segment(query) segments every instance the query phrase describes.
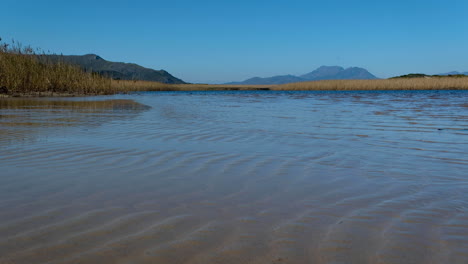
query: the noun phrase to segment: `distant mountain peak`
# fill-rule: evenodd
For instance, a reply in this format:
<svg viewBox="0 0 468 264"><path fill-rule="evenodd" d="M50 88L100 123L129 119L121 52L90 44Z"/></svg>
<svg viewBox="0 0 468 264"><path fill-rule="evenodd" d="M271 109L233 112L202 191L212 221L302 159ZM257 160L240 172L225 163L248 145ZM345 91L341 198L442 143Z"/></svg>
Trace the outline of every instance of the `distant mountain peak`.
<svg viewBox="0 0 468 264"><path fill-rule="evenodd" d="M325 65L321 66L315 70L329 70L331 69L344 70L344 68L340 66L328 66Z"/></svg>
<svg viewBox="0 0 468 264"><path fill-rule="evenodd" d="M282 75L265 78L261 78L257 77L246 80L242 82L233 82L228 84L247 84L251 85L256 84L262 84L266 85L281 84L296 82L323 80L353 79L377 79L377 77L372 74L365 69L358 67L354 67L344 68L340 66L322 66L309 73L302 75L298 76L290 75Z"/></svg>
<svg viewBox="0 0 468 264"><path fill-rule="evenodd" d="M300 77L306 80L314 80L325 79L333 76L339 73L340 72L344 71L344 68L339 66L322 66L309 73L299 76Z"/></svg>

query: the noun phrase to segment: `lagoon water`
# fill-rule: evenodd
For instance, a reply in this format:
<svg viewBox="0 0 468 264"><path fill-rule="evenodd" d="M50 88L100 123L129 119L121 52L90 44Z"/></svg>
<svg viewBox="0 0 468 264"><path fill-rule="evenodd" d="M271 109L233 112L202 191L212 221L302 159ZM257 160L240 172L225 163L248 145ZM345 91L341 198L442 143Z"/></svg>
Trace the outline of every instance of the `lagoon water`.
<svg viewBox="0 0 468 264"><path fill-rule="evenodd" d="M165 92L81 98L0 99L0 263L350 263L468 263L468 91L372 92L278 92L266 91L234 92Z"/></svg>

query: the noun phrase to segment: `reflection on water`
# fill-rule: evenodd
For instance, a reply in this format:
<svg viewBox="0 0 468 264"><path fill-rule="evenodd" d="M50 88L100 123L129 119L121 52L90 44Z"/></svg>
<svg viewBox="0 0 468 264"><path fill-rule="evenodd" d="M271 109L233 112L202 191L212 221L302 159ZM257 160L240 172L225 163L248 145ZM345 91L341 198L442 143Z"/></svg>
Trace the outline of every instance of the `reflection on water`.
<svg viewBox="0 0 468 264"><path fill-rule="evenodd" d="M53 99L36 99L9 98L0 100L0 145L11 141L31 139L37 136L38 133L44 132L49 135L53 134L55 131L46 128L56 127L81 126L97 126L116 119L127 119L148 109L149 107L127 99L114 100L88 101L81 101Z"/></svg>
<svg viewBox="0 0 468 264"><path fill-rule="evenodd" d="M0 263L468 263L468 127L467 92L286 92L260 91L254 92L164 92L86 99L0 100Z"/></svg>

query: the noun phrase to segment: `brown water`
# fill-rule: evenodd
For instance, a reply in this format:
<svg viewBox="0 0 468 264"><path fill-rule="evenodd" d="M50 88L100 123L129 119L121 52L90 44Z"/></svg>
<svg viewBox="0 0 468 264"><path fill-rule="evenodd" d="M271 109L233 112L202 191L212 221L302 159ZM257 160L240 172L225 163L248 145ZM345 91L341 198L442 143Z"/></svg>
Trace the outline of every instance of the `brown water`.
<svg viewBox="0 0 468 264"><path fill-rule="evenodd" d="M295 263L468 263L468 92L263 92L148 93L137 95L68 99L0 99L0 263Z"/></svg>

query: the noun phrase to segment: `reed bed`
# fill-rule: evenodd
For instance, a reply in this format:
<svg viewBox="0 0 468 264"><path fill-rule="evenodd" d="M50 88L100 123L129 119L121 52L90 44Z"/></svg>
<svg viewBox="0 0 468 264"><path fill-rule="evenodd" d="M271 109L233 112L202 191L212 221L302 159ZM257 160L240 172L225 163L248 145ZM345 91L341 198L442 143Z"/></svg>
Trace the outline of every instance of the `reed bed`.
<svg viewBox="0 0 468 264"><path fill-rule="evenodd" d="M147 81L139 81L117 80L112 80L112 88L119 92L126 92L149 91L208 91L212 90L216 91L225 90L268 90L273 86L269 85L223 85L201 84L167 84L155 82Z"/></svg>
<svg viewBox="0 0 468 264"><path fill-rule="evenodd" d="M464 90L468 89L468 77L426 77L424 78L407 78L389 79L367 80L329 80L295 83L280 85L271 88L273 90L332 90L330 91L347 90Z"/></svg>
<svg viewBox="0 0 468 264"><path fill-rule="evenodd" d="M112 87L118 92L155 91L199 91L222 90L317 90L317 91L324 90L336 91L343 90L413 90L464 90L468 89L468 77L427 77L423 78L406 78L390 79L368 80L327 80L295 83L280 85L221 85L199 84L166 84L154 82L142 81L132 81L112 80Z"/></svg>
<svg viewBox="0 0 468 264"><path fill-rule="evenodd" d="M8 44L0 42L0 94L12 96L38 95L69 95L108 94L115 93L111 84L111 80L99 75L83 71L80 67L60 62L56 63L48 61L46 56L42 56L28 46L24 47L19 43L13 41L12 44Z"/></svg>

